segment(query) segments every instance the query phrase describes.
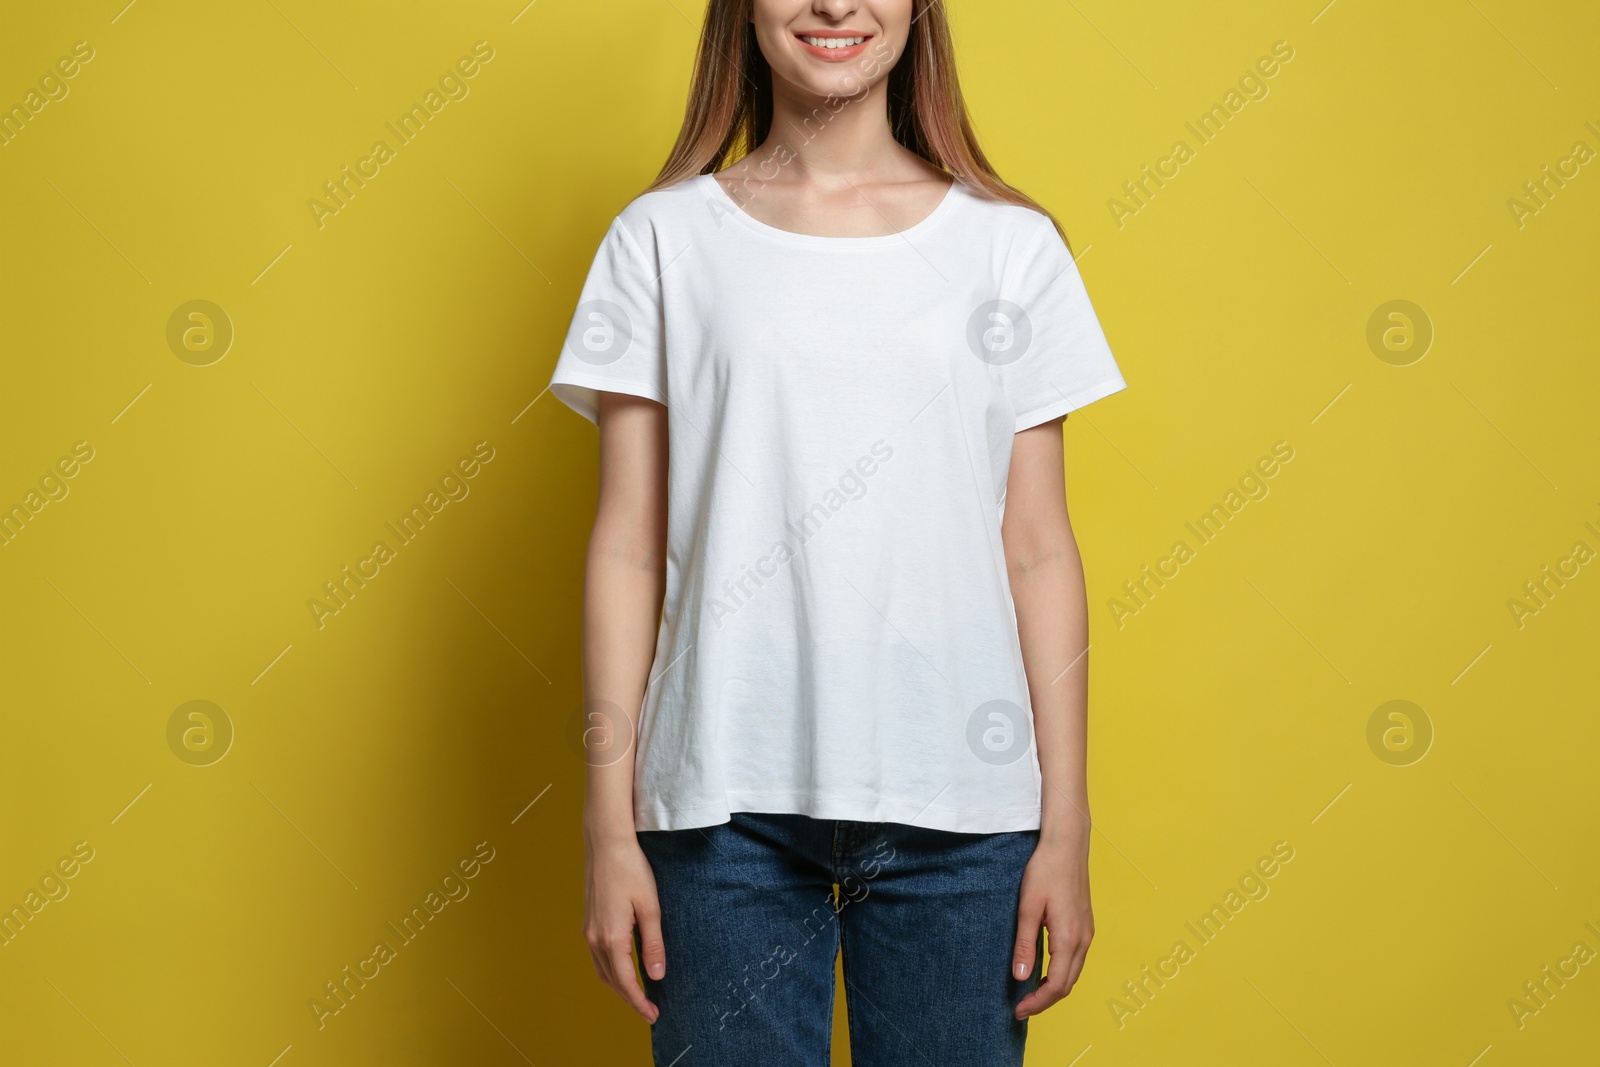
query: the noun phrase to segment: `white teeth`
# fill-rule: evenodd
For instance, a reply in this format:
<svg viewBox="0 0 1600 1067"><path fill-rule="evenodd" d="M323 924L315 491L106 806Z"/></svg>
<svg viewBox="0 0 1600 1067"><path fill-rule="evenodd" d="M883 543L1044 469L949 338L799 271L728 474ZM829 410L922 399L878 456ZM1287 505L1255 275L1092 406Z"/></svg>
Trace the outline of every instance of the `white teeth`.
<svg viewBox="0 0 1600 1067"><path fill-rule="evenodd" d="M813 46L829 49L849 47L862 43L866 40L865 36L838 38L808 37L803 35L802 40Z"/></svg>

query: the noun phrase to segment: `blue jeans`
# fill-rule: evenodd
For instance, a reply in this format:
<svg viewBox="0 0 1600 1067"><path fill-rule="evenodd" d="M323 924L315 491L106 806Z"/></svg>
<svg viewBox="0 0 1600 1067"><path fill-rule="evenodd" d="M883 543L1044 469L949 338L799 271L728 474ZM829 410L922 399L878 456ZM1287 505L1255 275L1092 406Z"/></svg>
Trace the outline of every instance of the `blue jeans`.
<svg viewBox="0 0 1600 1067"><path fill-rule="evenodd" d="M968 834L896 824L813 819L802 815L735 813L727 824L687 830L638 832L637 839L653 869L661 907L667 971L660 982L644 977L645 992L661 1010L652 1032L654 1063L666 1067L828 1067L830 1055L836 956L842 951L852 1062L858 1067L1021 1067L1027 1026L1013 1017L1014 1006L1040 982L1040 966L1024 981L1011 976L1021 876L1038 840L1038 831Z"/></svg>

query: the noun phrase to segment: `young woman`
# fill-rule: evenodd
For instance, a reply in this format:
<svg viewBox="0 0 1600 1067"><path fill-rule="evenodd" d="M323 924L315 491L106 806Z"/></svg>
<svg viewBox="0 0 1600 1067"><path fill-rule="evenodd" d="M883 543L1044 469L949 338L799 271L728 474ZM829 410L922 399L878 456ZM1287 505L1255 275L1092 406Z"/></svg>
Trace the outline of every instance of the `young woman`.
<svg viewBox="0 0 1600 1067"><path fill-rule="evenodd" d="M1066 996L1081 970L1093 930L1088 882L1089 810L1085 777L1087 620L1084 578L1065 503L1062 420L1066 413L1125 387L1055 219L994 174L963 111L943 4L937 0L709 0L684 127L658 179L611 221L592 266L550 389L600 428L600 500L588 552L584 628L587 876L585 934L600 976L650 1022L657 1065L827 1065L836 962L841 950L853 1061L859 1066L1021 1064L1027 1019ZM1041 976L1041 934L1048 931L1049 974Z"/></svg>

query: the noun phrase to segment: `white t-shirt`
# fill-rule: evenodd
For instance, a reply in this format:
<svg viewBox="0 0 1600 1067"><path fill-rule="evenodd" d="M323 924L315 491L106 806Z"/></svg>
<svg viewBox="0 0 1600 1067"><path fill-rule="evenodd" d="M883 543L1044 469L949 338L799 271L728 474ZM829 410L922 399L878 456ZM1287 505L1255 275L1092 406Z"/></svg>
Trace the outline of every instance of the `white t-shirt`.
<svg viewBox="0 0 1600 1067"><path fill-rule="evenodd" d="M1125 388L1070 253L1046 216L1027 207L993 202L956 182L930 216L895 235L835 238L784 231L747 215L710 174L636 197L612 222L596 254L550 385L555 397L594 421L599 390L639 395L666 405L669 419L669 510L664 610L639 725L633 800L638 831L717 825L739 811L911 824L971 833L1039 829L1041 777L1000 524L1014 434Z"/></svg>

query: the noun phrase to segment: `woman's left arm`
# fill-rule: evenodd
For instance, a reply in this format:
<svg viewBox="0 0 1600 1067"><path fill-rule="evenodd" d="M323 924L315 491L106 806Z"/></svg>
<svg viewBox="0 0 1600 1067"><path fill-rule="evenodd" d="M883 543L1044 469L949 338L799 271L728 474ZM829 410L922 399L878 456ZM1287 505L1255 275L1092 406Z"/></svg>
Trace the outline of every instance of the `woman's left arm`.
<svg viewBox="0 0 1600 1067"><path fill-rule="evenodd" d="M1048 931L1049 970L1042 984L1015 1007L1017 1019L1037 1014L1066 996L1081 972L1093 933L1088 870L1090 823L1086 779L1086 732L1088 616L1082 563L1067 512L1061 418L1016 433L1008 478L1002 534L1034 721L1034 733L1043 783L1040 839L1022 880L1012 976L1025 977L1034 965L1041 925Z"/></svg>

